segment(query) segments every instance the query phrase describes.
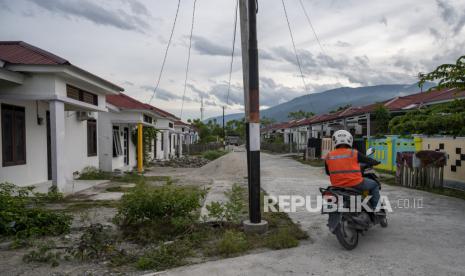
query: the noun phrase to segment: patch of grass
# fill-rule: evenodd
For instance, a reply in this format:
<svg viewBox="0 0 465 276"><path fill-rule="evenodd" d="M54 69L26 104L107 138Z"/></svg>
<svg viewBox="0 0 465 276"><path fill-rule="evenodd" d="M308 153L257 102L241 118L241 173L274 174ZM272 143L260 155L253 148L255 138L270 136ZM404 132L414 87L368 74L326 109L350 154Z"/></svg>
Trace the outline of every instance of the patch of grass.
<svg viewBox="0 0 465 276"><path fill-rule="evenodd" d="M67 203L63 210L64 211L68 213L78 212L78 211L101 207L112 208L118 208L119 206L119 201L105 200L100 201L88 200L78 200L80 201L76 201Z"/></svg>
<svg viewBox="0 0 465 276"><path fill-rule="evenodd" d="M309 165L315 167L324 167L325 163L325 161L321 159L304 160L303 157L299 156L293 156L292 158L297 161L303 164Z"/></svg>
<svg viewBox="0 0 465 276"><path fill-rule="evenodd" d="M44 243L37 246L37 248L30 251L23 256L23 262L28 263L36 262L37 263L45 263L49 264L53 267L54 267L58 266L62 258L61 253L52 250L55 245L53 243L47 242L49 243Z"/></svg>
<svg viewBox="0 0 465 276"><path fill-rule="evenodd" d="M247 251L250 247L249 243L245 234L244 233L232 230L226 230L223 235L221 239L217 242L213 252L220 255L228 257L240 253Z"/></svg>
<svg viewBox="0 0 465 276"><path fill-rule="evenodd" d="M465 191L461 190L443 187L444 188L437 187L435 188L417 188L417 189L425 191L442 195L447 196L463 199L465 200Z"/></svg>
<svg viewBox="0 0 465 276"><path fill-rule="evenodd" d="M141 270L154 269L158 271L167 269L187 264L185 259L193 254L189 242L183 241L176 241L169 243L161 243L158 247L151 250L147 252L136 261L136 267Z"/></svg>
<svg viewBox="0 0 465 276"><path fill-rule="evenodd" d="M88 166L83 169L79 176L79 180L108 180L112 178L112 174L109 172L105 172L98 169L94 167L90 166Z"/></svg>
<svg viewBox="0 0 465 276"><path fill-rule="evenodd" d="M288 248L297 247L299 243L299 241L296 237L292 231L292 230L287 227L282 227L284 228L278 228L275 232L270 234L266 237L265 238L265 243L267 247L274 249L283 249Z"/></svg>
<svg viewBox="0 0 465 276"><path fill-rule="evenodd" d="M202 153L202 157L211 161L216 159L228 153L228 151L218 150L210 150Z"/></svg>

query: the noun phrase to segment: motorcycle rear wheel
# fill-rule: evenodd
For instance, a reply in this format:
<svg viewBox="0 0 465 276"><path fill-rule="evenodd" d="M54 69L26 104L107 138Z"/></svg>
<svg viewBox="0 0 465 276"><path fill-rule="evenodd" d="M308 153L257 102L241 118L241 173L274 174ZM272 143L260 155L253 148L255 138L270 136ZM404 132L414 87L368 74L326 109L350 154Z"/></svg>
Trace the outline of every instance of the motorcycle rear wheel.
<svg viewBox="0 0 465 276"><path fill-rule="evenodd" d="M352 250L357 247L358 243L358 232L357 230L350 227L348 225L347 221L343 220L337 227L335 231L336 236L339 242L344 248L348 250Z"/></svg>

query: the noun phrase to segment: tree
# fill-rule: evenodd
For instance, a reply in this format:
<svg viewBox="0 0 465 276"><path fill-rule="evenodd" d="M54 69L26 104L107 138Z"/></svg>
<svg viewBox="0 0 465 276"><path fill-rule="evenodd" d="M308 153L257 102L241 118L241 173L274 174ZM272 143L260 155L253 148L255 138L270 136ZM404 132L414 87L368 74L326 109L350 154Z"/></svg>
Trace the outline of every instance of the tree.
<svg viewBox="0 0 465 276"><path fill-rule="evenodd" d="M391 117L391 116L388 109L382 104L378 104L374 112L374 115L377 128L378 132L384 134L388 133L389 128L389 124Z"/></svg>
<svg viewBox="0 0 465 276"><path fill-rule="evenodd" d="M336 112L344 110L349 108L353 105L350 104L346 104L348 105L340 106L336 109L334 110L332 110L328 113L336 113Z"/></svg>
<svg viewBox="0 0 465 276"><path fill-rule="evenodd" d="M439 83L434 87L430 88L430 90L434 88L437 89L448 88L452 88L465 89L465 55L458 58L456 64L444 64L439 66L433 71L429 73L425 74L420 73L419 76L420 82L417 84L422 88L426 81L435 81L439 80Z"/></svg>
<svg viewBox="0 0 465 276"><path fill-rule="evenodd" d="M298 110L300 111L290 112L289 111L288 118L295 120L306 118L309 118L315 115L313 112L306 112L302 110Z"/></svg>
<svg viewBox="0 0 465 276"><path fill-rule="evenodd" d="M276 120L272 118L263 117L263 119L262 117L260 121L261 125L264 125L262 126L266 127L275 123L276 123Z"/></svg>

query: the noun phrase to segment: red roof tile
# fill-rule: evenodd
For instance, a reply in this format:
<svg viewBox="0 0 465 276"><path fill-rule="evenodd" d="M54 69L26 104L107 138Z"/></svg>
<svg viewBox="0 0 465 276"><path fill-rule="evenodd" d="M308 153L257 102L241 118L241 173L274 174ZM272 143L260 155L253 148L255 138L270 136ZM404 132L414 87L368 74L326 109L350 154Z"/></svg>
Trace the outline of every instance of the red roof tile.
<svg viewBox="0 0 465 276"><path fill-rule="evenodd" d="M51 53L26 43L21 41L0 41L0 59L11 64L43 65L70 65L70 62L62 58Z"/></svg>
<svg viewBox="0 0 465 276"><path fill-rule="evenodd" d="M166 117L175 119L179 119L174 115L170 113L158 108L148 104L143 103L129 96L122 93L121 93L117 95L108 95L106 98L107 102L119 108L124 109L145 110L153 112L162 116L162 117Z"/></svg>

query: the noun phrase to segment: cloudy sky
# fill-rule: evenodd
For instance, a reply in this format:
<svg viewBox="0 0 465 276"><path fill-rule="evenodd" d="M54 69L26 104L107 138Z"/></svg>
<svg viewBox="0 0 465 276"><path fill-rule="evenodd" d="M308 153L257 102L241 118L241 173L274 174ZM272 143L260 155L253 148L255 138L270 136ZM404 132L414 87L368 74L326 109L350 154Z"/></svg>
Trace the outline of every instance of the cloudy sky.
<svg viewBox="0 0 465 276"><path fill-rule="evenodd" d="M259 0L258 31L260 66L261 106L266 107L281 103L301 95L342 86L358 86L415 82L418 72L428 72L443 63L451 63L465 53L465 0L301 0L305 8L321 43L320 47L305 16L299 0L284 0L299 57L302 65L306 87L304 87L293 50L281 0ZM124 87L127 94L145 102L150 99L157 81L177 6L177 0L0 0L0 40L22 40L68 59L74 64ZM190 70L184 108L183 119L200 117L200 97L204 98L206 117L220 114L222 105L226 103L233 34L235 0L197 0L192 44ZM181 106L194 0L181 0L179 15L160 84L152 104L179 115ZM238 29L229 103L226 113L242 112L243 101L239 26Z"/></svg>

